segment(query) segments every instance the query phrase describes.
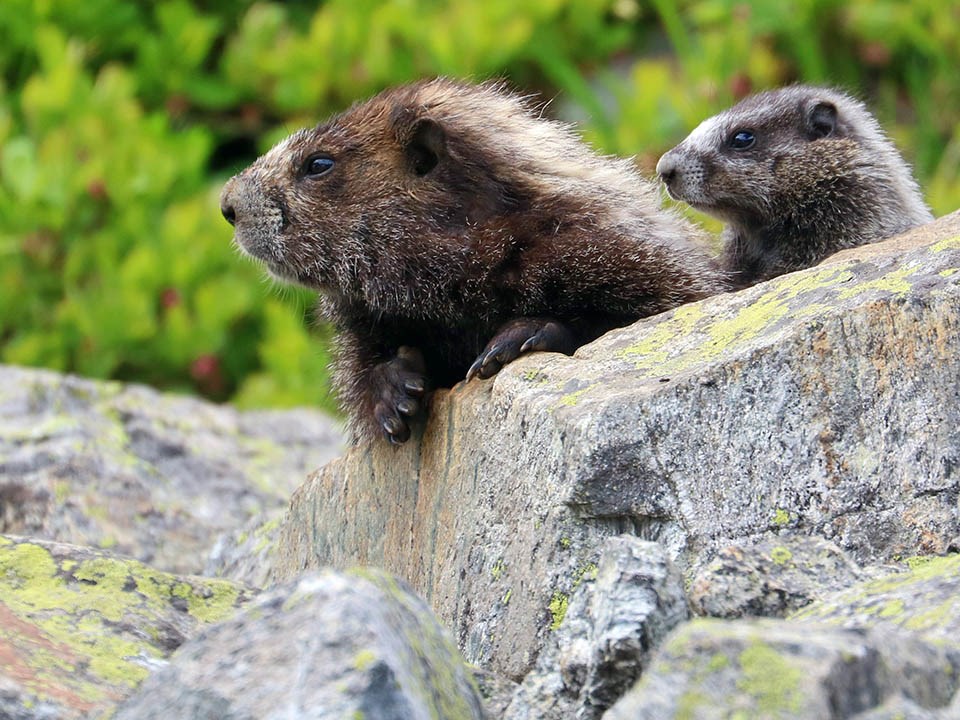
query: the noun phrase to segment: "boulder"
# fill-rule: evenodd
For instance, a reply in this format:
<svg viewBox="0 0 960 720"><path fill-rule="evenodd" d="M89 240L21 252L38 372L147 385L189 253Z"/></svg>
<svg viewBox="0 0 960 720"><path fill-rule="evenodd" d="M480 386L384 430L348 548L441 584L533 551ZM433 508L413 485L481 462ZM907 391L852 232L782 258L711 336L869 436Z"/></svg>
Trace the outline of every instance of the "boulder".
<svg viewBox="0 0 960 720"><path fill-rule="evenodd" d="M907 699L901 695L897 695L876 708L857 714L852 720L956 720L960 715L953 708L933 709L926 709ZM959 705L956 710L960 710Z"/></svg>
<svg viewBox="0 0 960 720"><path fill-rule="evenodd" d="M733 542L767 533L789 532L826 538L861 564L945 550L959 534L960 448L960 212L892 240L847 251L817 267L683 307L608 334L569 357L539 352L517 360L491 380L467 382L435 395L425 427L401 448L381 442L356 447L309 478L294 496L280 532L272 577L282 580L323 565L382 567L408 581L452 630L468 660L518 681L530 670L555 621L551 606L557 597L567 597L597 557L604 538L625 533L663 544L682 571Z"/></svg>
<svg viewBox="0 0 960 720"><path fill-rule="evenodd" d="M682 577L669 560L662 546L627 535L609 538L603 544L598 567L590 568L569 601L559 596L554 625L535 666L515 692L511 703L502 716L506 720L596 720L626 691L641 674L651 652L670 630L688 617Z"/></svg>
<svg viewBox="0 0 960 720"><path fill-rule="evenodd" d="M281 520L281 512L274 511L257 515L239 528L221 534L208 555L202 574L213 577L223 577L255 587L262 588L270 585L270 574L274 559Z"/></svg>
<svg viewBox="0 0 960 720"><path fill-rule="evenodd" d="M953 553L944 557L919 557L908 560L909 572L890 574L856 584L845 590L834 593L794 614L793 619L820 622L847 628L880 627L902 629L925 637L934 642L960 643L960 554Z"/></svg>
<svg viewBox="0 0 960 720"><path fill-rule="evenodd" d="M956 718L952 708L960 706L960 555L918 558L909 561L910 570L882 575L831 593L781 622L688 623L666 640L646 676L605 716L606 720L674 717L723 718L742 713L747 717L890 719L901 717L940 719Z"/></svg>
<svg viewBox="0 0 960 720"><path fill-rule="evenodd" d="M788 532L777 535L770 533L736 542L720 549L715 557L695 572L689 590L690 607L699 615L727 618L750 616L783 617L839 589L846 588L869 575L832 542L816 536L804 536Z"/></svg>
<svg viewBox="0 0 960 720"><path fill-rule="evenodd" d="M844 720L882 707L891 698L902 697L918 708L940 711L948 706L960 683L960 645L927 642L909 633L879 628L854 630L779 619L727 620L700 619L683 625L667 638L642 679L604 716L604 720L659 720L688 717L708 720L738 717L801 720Z"/></svg>
<svg viewBox="0 0 960 720"><path fill-rule="evenodd" d="M295 582L267 591L234 618L211 627L183 646L165 667L152 674L118 710L115 720L145 720L156 718L246 720L355 718L428 720L432 718L481 719L483 707L469 671L446 632L439 626L426 604L394 579L377 571L329 572L305 575Z"/></svg>
<svg viewBox="0 0 960 720"><path fill-rule="evenodd" d="M142 386L87 380L40 370L0 366L0 531L110 549L173 572L201 573L217 537L266 512L280 513L292 491L307 473L335 455L341 447L341 433L332 419L318 412L304 410L244 412L192 398L160 393Z"/></svg>
<svg viewBox="0 0 960 720"><path fill-rule="evenodd" d="M491 672L475 666L470 666L471 672L483 702L488 718L499 719L503 717L517 688L517 683Z"/></svg>
<svg viewBox="0 0 960 720"><path fill-rule="evenodd" d="M253 596L250 590L229 581L174 575L157 571L134 560L114 557L101 551L59 543L30 540L13 536L0 536L0 717L21 720L65 720L109 716L118 701L130 694L139 683L201 626L225 618Z"/></svg>

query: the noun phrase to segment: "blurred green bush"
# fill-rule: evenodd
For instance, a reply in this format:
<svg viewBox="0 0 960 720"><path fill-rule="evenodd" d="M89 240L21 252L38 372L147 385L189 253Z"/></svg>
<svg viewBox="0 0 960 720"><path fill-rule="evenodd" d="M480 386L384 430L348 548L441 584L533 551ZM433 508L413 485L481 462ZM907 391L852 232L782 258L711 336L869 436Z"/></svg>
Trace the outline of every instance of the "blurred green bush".
<svg viewBox="0 0 960 720"><path fill-rule="evenodd" d="M585 137L604 151L634 156L648 174L659 155L703 119L756 89L799 80L840 85L865 97L913 164L937 214L960 207L960 7L934 0L786 0L776 3L723 0L549 0L442 3L432 0L208 3L197 0L132 3L122 0L2 0L0 21L0 360L189 390L248 406L309 404L333 408L327 388L328 352L324 327L311 327L309 293L265 284L258 268L231 249L229 226L218 216L219 185L280 137L391 84L440 73L476 79L499 75L555 101L550 111L579 121Z"/></svg>

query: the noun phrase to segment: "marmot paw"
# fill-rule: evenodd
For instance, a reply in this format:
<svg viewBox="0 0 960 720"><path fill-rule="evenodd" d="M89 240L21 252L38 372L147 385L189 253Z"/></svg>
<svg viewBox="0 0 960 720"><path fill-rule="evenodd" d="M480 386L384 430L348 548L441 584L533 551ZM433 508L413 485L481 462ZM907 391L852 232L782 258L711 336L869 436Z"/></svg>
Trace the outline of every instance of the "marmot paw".
<svg viewBox="0 0 960 720"><path fill-rule="evenodd" d="M402 345L393 359L379 364L371 375L371 395L375 400L373 412L376 423L391 444L400 444L408 440L410 436L409 419L419 412L427 387L423 357L418 349Z"/></svg>
<svg viewBox="0 0 960 720"><path fill-rule="evenodd" d="M467 382L476 376L485 379L493 376L505 365L527 351L552 351L570 354L577 348L572 332L560 322L551 318L531 317L521 317L504 324L470 367L466 376Z"/></svg>

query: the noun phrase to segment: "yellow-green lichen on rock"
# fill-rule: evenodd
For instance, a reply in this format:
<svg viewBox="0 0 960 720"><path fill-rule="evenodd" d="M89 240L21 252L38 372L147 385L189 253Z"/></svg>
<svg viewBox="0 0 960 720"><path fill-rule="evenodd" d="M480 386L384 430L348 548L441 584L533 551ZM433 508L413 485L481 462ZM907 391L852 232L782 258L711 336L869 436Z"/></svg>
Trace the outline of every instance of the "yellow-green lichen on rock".
<svg viewBox="0 0 960 720"><path fill-rule="evenodd" d="M157 669L117 711L116 720L137 720L154 716L155 708L209 708L212 691L216 700L216 717L275 718L279 709L288 717L333 718L352 717L356 712L381 717L460 718L478 720L485 715L476 685L446 631L436 622L426 604L393 577L370 567L348 572L307 573L292 583L278 585L264 592L251 605L185 644L164 667Z"/></svg>
<svg viewBox="0 0 960 720"><path fill-rule="evenodd" d="M12 537L0 537L0 651L12 660L3 668L39 701L57 705L62 717L97 717L138 685L148 673L148 663L165 657L202 622L221 620L251 596L247 590L231 582L175 576L152 569L134 560L111 557L94 550L58 543L33 541Z"/></svg>
<svg viewBox="0 0 960 720"><path fill-rule="evenodd" d="M0 457L16 455L17 461L6 466L0 494L14 497L2 531L109 549L176 573L201 573L210 561L209 552L221 535L239 528L253 516L280 512L301 477L339 451L340 434L331 418L306 410L244 412L192 398L163 394L142 386L105 383L33 368L1 367L0 403L10 411L0 418Z"/></svg>
<svg viewBox="0 0 960 720"><path fill-rule="evenodd" d="M564 620L569 603L569 597L560 591L555 591L552 597L548 607L551 617L550 630L555 631L559 629Z"/></svg>
<svg viewBox="0 0 960 720"><path fill-rule="evenodd" d="M790 513L786 510L782 508L777 508L772 521L775 526L780 527L786 526L790 521Z"/></svg>
<svg viewBox="0 0 960 720"><path fill-rule="evenodd" d="M919 699L924 708L938 708L949 702L957 686L957 661L954 649L896 632L848 629L821 624L777 619L746 619L734 620L697 619L680 626L669 636L638 683L604 715L604 720L631 720L636 717L667 718L688 717L700 720L728 720L735 717L792 720L819 720L825 717L851 717L858 711L871 709L899 692ZM883 687L884 693L864 694L864 687ZM902 667L911 669L904 673L889 670Z"/></svg>
<svg viewBox="0 0 960 720"><path fill-rule="evenodd" d="M772 549L770 554L772 561L778 565L784 565L790 562L793 556L791 551L786 546L777 546Z"/></svg>
<svg viewBox="0 0 960 720"><path fill-rule="evenodd" d="M944 556L924 556L906 559L905 564L911 569L906 572L894 572L878 578L862 582L821 602L814 603L796 614L793 618L851 626L892 625L955 643L960 634L960 554L955 553Z"/></svg>
<svg viewBox="0 0 960 720"><path fill-rule="evenodd" d="M650 379L687 373L743 351L756 342L762 345L777 341L779 326L802 318L817 319L855 308L866 299L898 299L913 293L916 282L924 283L923 293L930 292L930 276L936 277L945 284L954 282L955 265L941 253L958 248L955 238L922 245L922 240L911 254L898 263L873 262L873 256L864 257L853 254L801 272L789 274L734 295L726 302L715 299L683 306L654 319L640 321L629 344L601 341L596 347L610 346L613 356L629 363L636 371ZM580 391L575 398L563 398L569 404L585 398L586 392ZM875 252L882 254L884 245L879 243ZM750 298L748 303L737 301L741 298Z"/></svg>
<svg viewBox="0 0 960 720"><path fill-rule="evenodd" d="M790 717L799 711L803 699L800 683L803 672L784 655L762 641L757 640L744 649L739 658L741 675L736 684L739 689L754 698L757 708L764 717Z"/></svg>

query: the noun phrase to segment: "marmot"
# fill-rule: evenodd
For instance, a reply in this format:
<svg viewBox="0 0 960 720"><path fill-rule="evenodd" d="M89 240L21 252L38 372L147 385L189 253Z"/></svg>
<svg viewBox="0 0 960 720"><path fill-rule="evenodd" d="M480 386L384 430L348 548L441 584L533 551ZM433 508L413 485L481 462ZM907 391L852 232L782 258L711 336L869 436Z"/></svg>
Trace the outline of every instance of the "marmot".
<svg viewBox="0 0 960 720"><path fill-rule="evenodd" d="M658 160L657 171L671 197L726 222L722 265L739 288L785 273L811 266L838 250L892 236L933 219L905 162L863 103L837 90L800 85L755 94L727 110L702 122L688 137Z"/></svg>
<svg viewBox="0 0 960 720"><path fill-rule="evenodd" d="M430 387L451 387L459 378L489 377L520 354L532 350L572 351L611 329L725 289L723 275L692 241L697 229L675 213L660 210L656 185L640 178L630 162L599 156L578 140L566 125L542 118L527 100L494 83L476 85L438 78L388 90L311 129L297 131L227 183L221 195L221 212L235 227L235 242L247 253L263 261L274 276L319 290L321 314L333 324L337 334L334 384L355 436L365 440L382 431L392 443L409 438L409 420L423 408Z"/></svg>

